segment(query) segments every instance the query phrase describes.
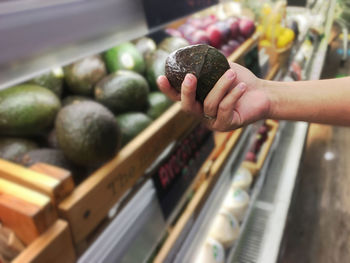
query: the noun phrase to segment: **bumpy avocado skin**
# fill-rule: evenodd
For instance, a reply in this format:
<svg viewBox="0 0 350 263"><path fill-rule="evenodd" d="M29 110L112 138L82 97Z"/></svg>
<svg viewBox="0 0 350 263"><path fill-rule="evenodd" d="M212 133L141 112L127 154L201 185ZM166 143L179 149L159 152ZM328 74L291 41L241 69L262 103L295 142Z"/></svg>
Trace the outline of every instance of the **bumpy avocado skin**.
<svg viewBox="0 0 350 263"><path fill-rule="evenodd" d="M53 125L56 115L60 108L61 104L57 96L51 91L46 88L34 85L24 84L9 88L4 90L0 90L0 135L14 135L29 136L41 134L46 131Z"/></svg>
<svg viewBox="0 0 350 263"><path fill-rule="evenodd" d="M98 83L95 88L95 100L107 107L116 114L132 111L143 111L147 110L148 104L147 98L149 91L149 87L147 82L144 77L137 73L130 71L126 71L122 70L109 75Z"/></svg>
<svg viewBox="0 0 350 263"><path fill-rule="evenodd" d="M201 44L199 45L194 45L180 49L170 54L167 59L165 69L165 74L171 84L177 91L181 92L181 85L187 73L194 74L197 78L197 82L196 99L202 103L207 95L219 79L230 67L226 57L216 49L210 46Z"/></svg>
<svg viewBox="0 0 350 263"><path fill-rule="evenodd" d="M90 56L80 60L65 67L64 66L64 71L65 79L67 83L69 91L74 94L88 96L93 94L94 87L97 82L107 75L106 67L102 58L98 55L93 55L95 56Z"/></svg>
<svg viewBox="0 0 350 263"><path fill-rule="evenodd" d="M117 152L120 142L120 131L113 114L106 108L102 105L98 103L89 101L69 105L61 109L57 117L55 126L57 139L60 149L62 149L66 158L77 165L88 167L92 167L97 166L105 162L114 157Z"/></svg>
<svg viewBox="0 0 350 263"><path fill-rule="evenodd" d="M135 137L149 125L151 124L152 120L150 117L143 113L137 112L128 112L130 113L126 113L116 116L116 119L121 131L122 142L122 146L126 145L129 142Z"/></svg>

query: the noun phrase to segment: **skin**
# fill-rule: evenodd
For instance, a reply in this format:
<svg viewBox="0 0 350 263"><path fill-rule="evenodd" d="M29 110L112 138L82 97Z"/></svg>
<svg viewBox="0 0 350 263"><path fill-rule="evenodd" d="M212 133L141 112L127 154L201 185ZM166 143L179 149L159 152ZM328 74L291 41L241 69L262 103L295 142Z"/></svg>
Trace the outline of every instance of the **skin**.
<svg viewBox="0 0 350 263"><path fill-rule="evenodd" d="M254 74L244 67L234 63L230 63L231 68L221 77L205 99L203 105L195 100L197 78L191 74L187 74L182 84L181 95L171 86L165 76L160 76L157 81L160 90L173 100L181 101L181 106L184 111L195 115L202 119L210 129L220 131L229 131L262 119L268 119L303 121L335 125L339 125L350 126L350 77L335 79L309 81L287 82L268 81L257 78ZM205 118L205 115L213 118Z"/></svg>

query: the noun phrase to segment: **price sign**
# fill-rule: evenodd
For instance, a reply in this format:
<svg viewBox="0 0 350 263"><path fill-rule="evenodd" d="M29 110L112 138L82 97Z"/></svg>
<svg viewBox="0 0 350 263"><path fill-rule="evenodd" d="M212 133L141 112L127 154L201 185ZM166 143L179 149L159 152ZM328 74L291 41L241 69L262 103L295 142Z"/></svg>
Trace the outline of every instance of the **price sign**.
<svg viewBox="0 0 350 263"><path fill-rule="evenodd" d="M171 213L194 178L203 163L214 147L214 140L211 131L201 125L194 129L191 133L178 143L176 147L171 152L163 161L159 163L157 167L152 174L152 178L156 188L157 194L164 215L166 219Z"/></svg>

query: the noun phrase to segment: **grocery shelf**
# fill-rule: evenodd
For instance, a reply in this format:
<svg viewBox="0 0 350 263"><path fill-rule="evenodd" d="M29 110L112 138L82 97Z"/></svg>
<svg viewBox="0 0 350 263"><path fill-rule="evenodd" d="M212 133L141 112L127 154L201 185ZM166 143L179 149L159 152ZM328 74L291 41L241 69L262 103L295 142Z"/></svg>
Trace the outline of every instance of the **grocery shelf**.
<svg viewBox="0 0 350 263"><path fill-rule="evenodd" d="M261 176L265 176L262 189L251 210L234 253L230 254L228 262L275 262L277 258L286 219L294 188L298 170L308 129L308 124L303 122L286 122L284 128L281 133L279 142L271 159L270 163L262 172Z"/></svg>
<svg viewBox="0 0 350 263"><path fill-rule="evenodd" d="M155 189L152 182L148 181L129 202L125 208L116 216L88 249L80 258L78 262L106 262L114 261L121 262L140 262L148 258L149 254L159 242L160 238L167 232L168 224L164 219L155 193ZM208 209L215 209L217 202L221 200L229 185L227 181L231 180L230 176L234 173L248 149L248 141L252 139L251 134L257 129L256 125L251 125L244 129L235 146L228 160L226 161L213 190L207 200L201 213L194 221L194 226L190 227L191 231L185 231L186 243L194 238L194 234L193 230L201 226L204 222L208 220L207 216L214 214L208 213ZM170 251L169 256L172 257L178 253L178 247L176 246Z"/></svg>
<svg viewBox="0 0 350 263"><path fill-rule="evenodd" d="M58 66L66 65L78 59L101 52L119 43L145 35L155 29L163 26L172 21L162 20L150 21L149 17L157 17L164 13L160 8L149 9L144 7L159 2L154 0L136 0L132 1L124 0L71 0L46 2L38 0L27 1L21 0L19 1L0 1L0 51L0 89L8 87L25 81ZM174 6L176 13L176 17L172 16L173 20L195 12L211 5L217 4L218 1L198 1L193 5L184 0L180 1L161 1L162 5L166 4L170 7ZM187 9L182 7L188 5Z"/></svg>
<svg viewBox="0 0 350 263"><path fill-rule="evenodd" d="M246 225L241 234L241 237L234 252L230 256L228 262L259 262L268 263L277 261L284 230L287 220L288 212L291 202L297 178L299 166L302 156L305 142L307 135L309 124L304 122L283 122L284 128L278 145L269 165L263 173L267 174L263 187L247 219ZM329 8L325 28L325 36L318 46L313 55L313 59L306 70L308 73L307 79L315 80L320 78L327 50L329 34L333 21L335 5L335 1L331 1Z"/></svg>
<svg viewBox="0 0 350 263"><path fill-rule="evenodd" d="M179 250L168 257L166 262L193 262L202 242L206 236L211 222L218 211L229 189L232 177L241 164L248 150L251 143L254 138L251 135L255 133L259 124L251 125L246 128L234 150L225 165L216 184L211 192L199 214L195 221L192 225L190 229L188 229L188 233L184 241L181 242L181 246Z"/></svg>

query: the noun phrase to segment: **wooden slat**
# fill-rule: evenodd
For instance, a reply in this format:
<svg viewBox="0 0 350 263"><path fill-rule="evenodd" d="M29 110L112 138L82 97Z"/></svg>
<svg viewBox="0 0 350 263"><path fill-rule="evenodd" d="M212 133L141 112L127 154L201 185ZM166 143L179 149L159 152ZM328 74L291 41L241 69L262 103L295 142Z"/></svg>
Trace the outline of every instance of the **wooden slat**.
<svg viewBox="0 0 350 263"><path fill-rule="evenodd" d="M53 263L71 263L75 262L76 258L69 228L67 223L62 220L57 220L55 224L53 225L44 233L32 243L17 257L15 259L12 263L25 263L29 262L34 263L44 263L48 262Z"/></svg>
<svg viewBox="0 0 350 263"><path fill-rule="evenodd" d="M232 62L238 62L239 64L239 60L245 55L256 45L257 45L258 39L259 41L260 33L258 32L256 32L248 39L233 52L233 54L228 57L228 60Z"/></svg>
<svg viewBox="0 0 350 263"><path fill-rule="evenodd" d="M74 192L59 205L59 214L68 221L72 230L74 243L78 243L84 239L98 224L106 215L108 211L129 188L133 186L138 179L143 175L145 170L165 148L171 142L178 138L195 124L197 120L181 111L181 107L180 103L176 103L171 108L155 121L129 144L121 150L113 160L106 164L95 172L73 191Z"/></svg>
<svg viewBox="0 0 350 263"><path fill-rule="evenodd" d="M53 177L34 171L13 163L7 161L0 158L0 177L8 180L22 185L42 193L48 195L51 199L56 200L55 195L57 190L59 191L60 184L59 180Z"/></svg>
<svg viewBox="0 0 350 263"><path fill-rule="evenodd" d="M280 64L278 63L276 63L270 70L267 75L265 79L268 80L272 80L276 75L280 67Z"/></svg>
<svg viewBox="0 0 350 263"><path fill-rule="evenodd" d="M160 250L156 257L154 261L156 263L160 263L164 262L168 254L175 244L185 228L189 222L193 222L198 214L219 177L220 172L233 150L238 140L242 133L242 129L234 131L228 141L223 143L225 147L222 149L218 155L215 155L214 161L210 159L205 162L210 162L211 162L208 173L209 175L199 186L190 202L183 212L173 228L167 239ZM206 166L206 163L204 163L202 167ZM215 148L212 152L216 152ZM221 145L218 146L221 148Z"/></svg>
<svg viewBox="0 0 350 263"><path fill-rule="evenodd" d="M74 183L73 178L71 172L64 169L43 163L36 163L30 167L31 170L44 174L48 177L49 177L53 178L59 182L57 186L56 187L52 189L53 195L53 200L52 200L54 204L57 204L70 194L74 189Z"/></svg>
<svg viewBox="0 0 350 263"><path fill-rule="evenodd" d="M25 244L29 244L42 233L56 220L57 216L55 210L51 204L50 199L46 196L11 182L4 179L0 179L0 221L6 226L12 229L16 234Z"/></svg>
<svg viewBox="0 0 350 263"><path fill-rule="evenodd" d="M273 142L277 133L278 127L279 126L278 122L270 120L266 120L267 125L271 127L267 140L264 143L258 155L258 158L256 162L244 161L242 164L243 167L247 169L251 172L253 176L256 176L261 169L268 155Z"/></svg>
<svg viewBox="0 0 350 263"><path fill-rule="evenodd" d="M6 260L11 261L22 251L26 248L25 247L24 244L20 241L12 230L0 224L0 255L2 255Z"/></svg>

